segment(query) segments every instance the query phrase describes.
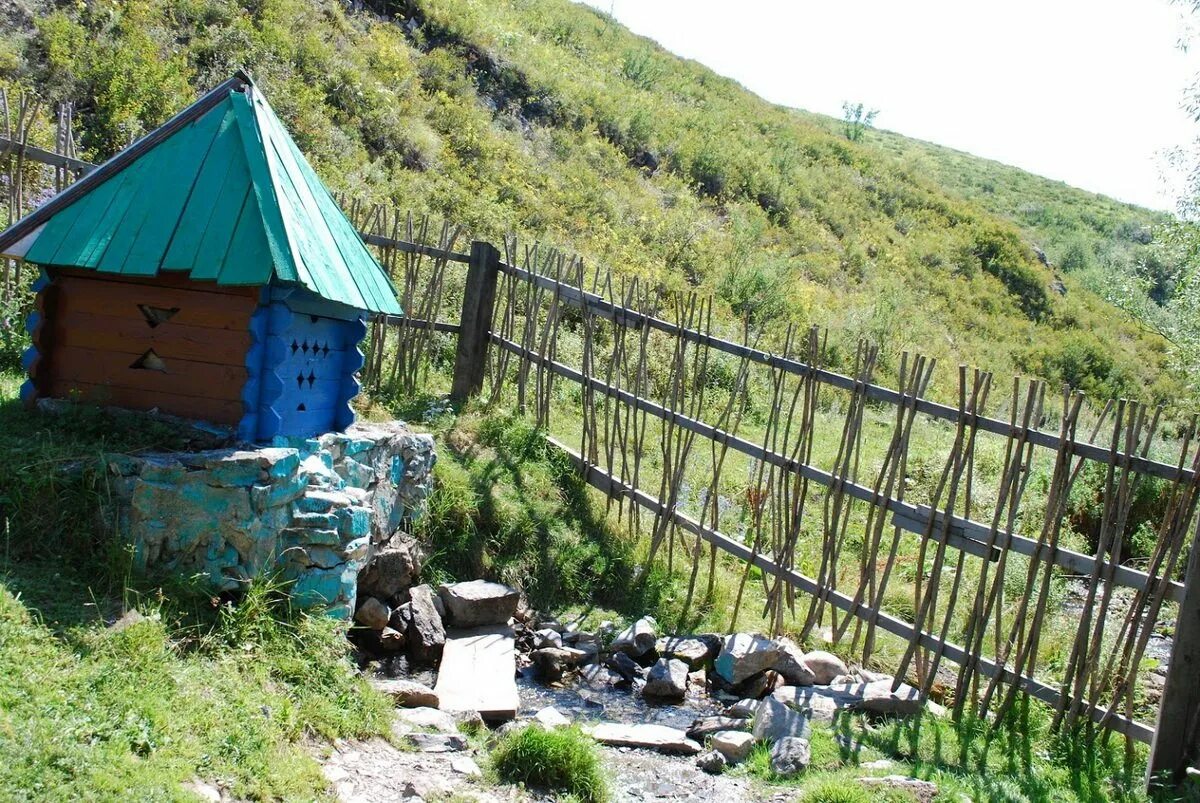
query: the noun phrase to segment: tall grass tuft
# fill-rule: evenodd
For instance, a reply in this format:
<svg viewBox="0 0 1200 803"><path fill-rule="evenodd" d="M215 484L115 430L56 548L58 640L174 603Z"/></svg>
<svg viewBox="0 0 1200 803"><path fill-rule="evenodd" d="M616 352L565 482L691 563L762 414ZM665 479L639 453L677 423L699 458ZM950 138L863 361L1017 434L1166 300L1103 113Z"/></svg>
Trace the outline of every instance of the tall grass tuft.
<svg viewBox="0 0 1200 803"><path fill-rule="evenodd" d="M536 726L530 726L504 736L493 750L491 756L494 769L501 780L510 783L519 783L533 788L570 794L584 803L601 803L608 800L607 787L595 746L591 739L576 728L548 731Z"/></svg>

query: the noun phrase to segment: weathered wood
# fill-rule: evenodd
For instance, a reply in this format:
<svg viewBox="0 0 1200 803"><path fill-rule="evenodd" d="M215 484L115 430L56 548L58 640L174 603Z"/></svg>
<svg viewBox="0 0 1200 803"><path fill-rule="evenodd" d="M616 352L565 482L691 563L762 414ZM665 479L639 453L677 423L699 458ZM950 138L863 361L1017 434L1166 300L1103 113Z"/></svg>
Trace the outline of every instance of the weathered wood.
<svg viewBox="0 0 1200 803"><path fill-rule="evenodd" d="M638 329L649 328L739 357L745 357L756 363L776 367L797 375L812 373L824 384L852 392L857 381L853 378L782 356L730 341L618 305L599 296L564 284L552 278L534 273L502 262L499 269L544 289L554 290L559 284L562 301L575 306L587 305L596 316L611 320L620 325ZM1168 480L1193 478L1192 470L1151 460L1143 456L1122 454L1121 458L1128 461L1131 470ZM922 398L915 402L918 412L944 421L957 422L957 408ZM1073 441L1070 446L1076 454L1101 463L1107 463L1111 460L1108 450L1082 441ZM901 395L895 390L870 383L864 391L869 399L894 405L902 403ZM1057 452L1060 444L1058 435L1032 428L1027 436L1030 443ZM1008 422L979 415L977 422L980 431L1007 436L1013 432Z"/></svg>
<svg viewBox="0 0 1200 803"><path fill-rule="evenodd" d="M146 395L145 402L154 407L153 394L160 393L181 395L225 401L239 401L249 371L242 365L218 365L178 359L164 360L165 370L140 369L131 367L137 358L127 354L72 347L56 346L52 358L53 367L51 381L66 383L76 382L99 386L111 385L143 391Z"/></svg>
<svg viewBox="0 0 1200 803"><path fill-rule="evenodd" d="M179 325L247 332L250 317L258 305L252 297L164 287L147 284L121 284L95 279L63 276L54 281L58 294L57 314L62 320L81 313L95 315L112 316L145 321L139 305L178 310L164 326Z"/></svg>
<svg viewBox="0 0 1200 803"><path fill-rule="evenodd" d="M856 499L886 506L888 510L902 514L896 523L902 526L910 522L925 522L929 516L927 510L896 499L879 499L870 487L840 479L810 464L802 463L705 423L685 416L623 390L609 386L592 377L585 383L600 392L611 395L636 409L664 420L673 420L679 426L721 443L728 443L731 448L758 460L797 472L811 480L828 487L840 482L847 494ZM995 531L988 525L954 516L949 527L939 526L937 532L945 531L949 543L961 549L973 549L990 544L988 555L991 548L1010 549L1028 556L1038 555L1039 560L1049 561L1076 574L1089 574L1095 565L1095 557L1059 547L1048 552L1034 540L1006 530ZM492 339L498 346L523 356L533 363L582 385L586 381L581 373L560 363L544 360L515 343L493 335ZM1115 566L1112 582L1137 589L1143 589L1154 580L1144 573L1126 566ZM1166 598L1176 600L1182 599L1184 585L1177 582L1169 582ZM975 541L969 548L964 541Z"/></svg>
<svg viewBox="0 0 1200 803"><path fill-rule="evenodd" d="M487 242L473 241L466 282L450 399L461 404L481 389L487 362L487 354L500 261L497 249Z"/></svg>
<svg viewBox="0 0 1200 803"><path fill-rule="evenodd" d="M177 359L225 365L242 365L251 343L248 330L219 329L181 324L173 321L151 329L142 317L114 316L80 312L66 317L58 316L50 322L55 343L64 347L72 347L139 355L150 347L165 360Z"/></svg>
<svg viewBox="0 0 1200 803"><path fill-rule="evenodd" d="M1149 759L1147 781L1152 783L1162 778L1173 784L1182 783L1188 766L1200 760L1200 525L1193 538L1185 579L1186 591L1180 606L1175 628L1174 640Z"/></svg>
<svg viewBox="0 0 1200 803"><path fill-rule="evenodd" d="M586 482L604 493L624 496L641 506L669 517L682 528L740 559L751 562L767 575L782 577L784 581L809 594L817 594L822 590L815 580L796 571L784 569L768 556L754 552L752 548L705 526L677 510L669 509L657 499L612 477L600 467L587 463L575 450L548 436L549 443L569 457ZM946 658L957 663L967 660L967 653L961 645L944 641L931 633L915 630L911 624L889 614L872 610L835 590L827 595L828 602L845 612L860 619L873 618L879 628L929 649L939 649ZM1017 686L1036 699L1055 706L1062 698L1058 690L1034 678L1017 674L981 656L974 663L982 674L989 677L999 676L1006 682ZM1108 718L1108 727L1143 742L1151 741L1154 731L1148 726L1121 715L1110 715L1105 708L1083 703L1082 710L1094 721L1099 722Z"/></svg>
<svg viewBox="0 0 1200 803"><path fill-rule="evenodd" d="M516 670L514 637L512 629L504 625L460 630L450 630L447 634L435 689L439 699L439 708L448 711L477 711L485 720L503 720L515 718L520 705L515 678Z"/></svg>
<svg viewBox="0 0 1200 803"><path fill-rule="evenodd" d="M245 413L244 405L239 401L221 400L161 392L149 394L144 390L109 384L105 385L73 381L51 381L42 393L47 397L83 401L102 406L108 405L133 410L147 411L168 406L172 414L203 420L218 424L236 425Z"/></svg>

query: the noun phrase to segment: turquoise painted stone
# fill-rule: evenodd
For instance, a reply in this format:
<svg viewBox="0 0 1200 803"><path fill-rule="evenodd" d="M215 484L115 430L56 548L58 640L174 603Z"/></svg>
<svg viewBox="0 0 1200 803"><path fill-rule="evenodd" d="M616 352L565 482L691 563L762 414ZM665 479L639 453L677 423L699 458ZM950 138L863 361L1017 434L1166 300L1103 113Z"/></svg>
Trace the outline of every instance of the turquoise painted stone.
<svg viewBox="0 0 1200 803"><path fill-rule="evenodd" d="M286 527L281 534L288 547L307 544L337 546L342 543L342 537L336 529L293 527Z"/></svg>
<svg viewBox="0 0 1200 803"><path fill-rule="evenodd" d="M346 538L356 538L369 535L371 527L371 518L370 509L363 507L354 506L338 509L336 512L339 532Z"/></svg>
<svg viewBox="0 0 1200 803"><path fill-rule="evenodd" d="M296 475L276 485L255 485L250 490L250 497L253 503L255 511L261 513L270 508L286 505L301 498L307 488L307 482L305 477L301 475Z"/></svg>
<svg viewBox="0 0 1200 803"><path fill-rule="evenodd" d="M338 526L338 517L333 513L317 513L297 512L292 515L291 524L295 527L312 528L336 530Z"/></svg>
<svg viewBox="0 0 1200 803"><path fill-rule="evenodd" d="M352 457L346 457L341 466L341 472L348 484L361 488L369 488L375 482L376 476L373 468L360 462Z"/></svg>

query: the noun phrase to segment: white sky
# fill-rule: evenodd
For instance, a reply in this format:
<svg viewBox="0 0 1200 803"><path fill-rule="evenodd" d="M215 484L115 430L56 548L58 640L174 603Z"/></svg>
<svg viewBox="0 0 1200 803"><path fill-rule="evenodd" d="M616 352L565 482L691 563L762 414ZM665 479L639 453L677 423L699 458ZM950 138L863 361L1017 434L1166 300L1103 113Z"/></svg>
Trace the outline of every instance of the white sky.
<svg viewBox="0 0 1200 803"><path fill-rule="evenodd" d="M843 100L860 101L880 110L876 126L1011 164L1073 185L1155 208L1172 208L1174 199L1164 182L1163 150L1192 142L1200 128L1182 109L1184 92L1200 69L1200 42L1185 54L1176 45L1185 33L1183 9L1164 0L773 0L584 0L675 53L696 60L773 102L840 117Z"/></svg>

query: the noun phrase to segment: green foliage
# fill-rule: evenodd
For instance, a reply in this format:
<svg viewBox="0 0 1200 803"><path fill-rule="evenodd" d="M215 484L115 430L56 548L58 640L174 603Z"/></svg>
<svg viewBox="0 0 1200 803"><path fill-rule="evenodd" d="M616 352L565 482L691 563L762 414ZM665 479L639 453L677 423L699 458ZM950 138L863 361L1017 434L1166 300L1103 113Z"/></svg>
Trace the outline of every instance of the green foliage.
<svg viewBox="0 0 1200 803"><path fill-rule="evenodd" d="M25 321L28 314L28 295L17 294L8 300L0 299L0 372L15 372L20 370L22 356L31 343L25 328Z"/></svg>
<svg viewBox="0 0 1200 803"><path fill-rule="evenodd" d="M806 789L799 799L802 803L873 803L877 798L867 791L866 787L851 780L829 779Z"/></svg>
<svg viewBox="0 0 1200 803"><path fill-rule="evenodd" d="M662 591L663 578L654 573L635 582L638 566L635 540L606 522L602 509L597 510L578 474L559 454L550 452L543 434L521 417L494 413L480 418L462 417L442 436L446 445L434 470L434 485L427 514L417 522L416 534L431 546L426 571L437 581L493 576L524 589L531 602L540 609L554 610L584 602L638 612L654 608Z"/></svg>
<svg viewBox="0 0 1200 803"><path fill-rule="evenodd" d="M1146 233L1160 217L993 164L872 129L847 142L839 121L772 106L697 64L676 58L585 6L557 0L494 2L484 14L473 0L419 0L398 7L411 19L402 26L327 0L261 0L248 6L228 0L119 1L113 4L64 6L36 17L33 35L19 41L13 77L80 104L78 119L89 155L104 157L240 65L249 68L331 188L448 218L474 236L496 240L506 231L536 237L665 291L693 287L721 298L715 319L733 325L744 317L840 327L875 316L876 292L884 281L903 287L891 351L917 347L943 364L973 363L1000 373L1022 367L1030 343L1047 342L1059 332L1098 332L1112 347L1114 363L1157 400L1179 393L1181 385L1166 369L1169 357L1157 336L1131 325L1092 292L1097 269L1142 263ZM1055 262L1071 237L1081 237L1095 256L1094 267L1067 278L1065 295L1046 289L1056 280L1027 245L1037 241ZM1155 269L1164 278L1175 274L1169 259ZM936 383L932 395L946 397L954 390ZM747 236L745 220L761 220Z"/></svg>
<svg viewBox="0 0 1200 803"><path fill-rule="evenodd" d="M1080 390L1094 398L1137 397L1141 391L1134 378L1115 358L1109 346L1093 335L1079 332L1065 332L1057 338L1030 351L1024 361L1027 369L1057 385L1065 384L1073 389Z"/></svg>
<svg viewBox="0 0 1200 803"><path fill-rule="evenodd" d="M843 130L847 139L855 143L861 140L864 130L871 128L880 110L874 109L867 110L862 102L853 104L849 102L843 102Z"/></svg>
<svg viewBox="0 0 1200 803"><path fill-rule="evenodd" d="M532 725L505 735L491 752L492 764L499 777L505 782L523 784L534 789L565 792L586 803L600 803L608 799L605 780L595 746L591 739L575 727L544 731L540 726Z"/></svg>

